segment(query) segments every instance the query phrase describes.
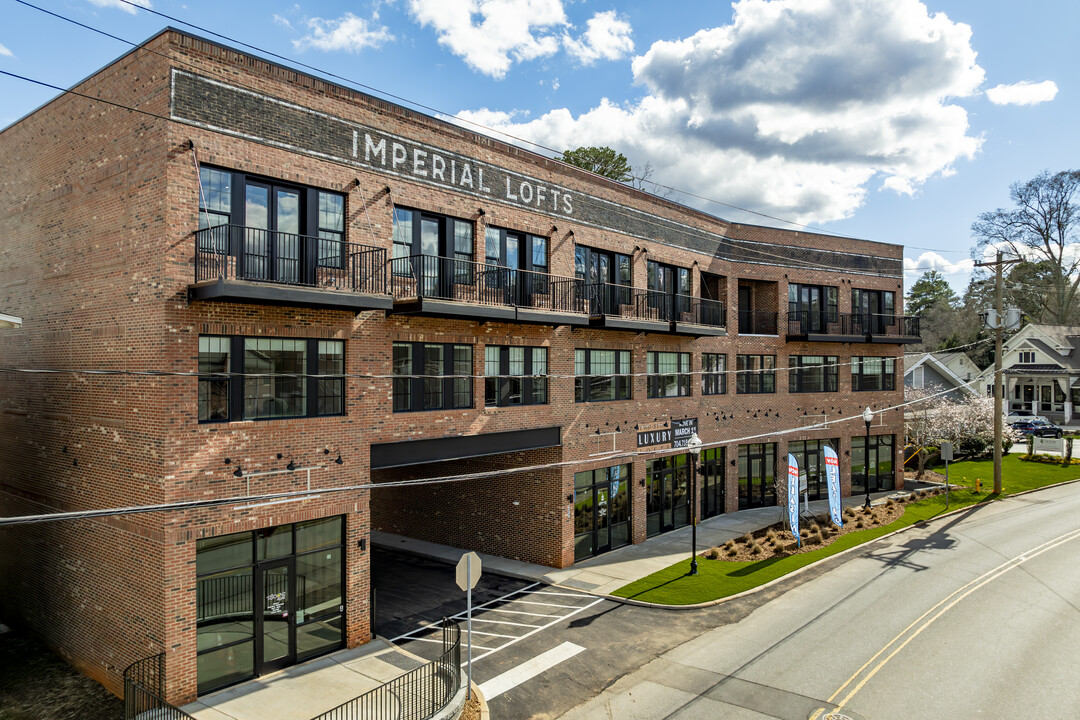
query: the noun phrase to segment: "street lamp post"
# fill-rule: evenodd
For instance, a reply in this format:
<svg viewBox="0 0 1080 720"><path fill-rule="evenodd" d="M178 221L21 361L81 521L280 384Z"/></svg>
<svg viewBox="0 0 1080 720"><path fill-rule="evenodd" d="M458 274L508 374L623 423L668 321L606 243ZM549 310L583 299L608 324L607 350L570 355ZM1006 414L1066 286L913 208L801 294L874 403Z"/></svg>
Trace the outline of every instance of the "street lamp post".
<svg viewBox="0 0 1080 720"><path fill-rule="evenodd" d="M687 448L691 455L691 514L692 536L692 557L690 569L690 575L698 574L696 550L697 508L697 466L703 442L695 432L687 442Z"/></svg>
<svg viewBox="0 0 1080 720"><path fill-rule="evenodd" d="M862 413L862 417L865 423L866 429L864 452L864 482L866 489L865 510L871 510L871 503L869 479L869 465L870 428L874 413L868 406Z"/></svg>

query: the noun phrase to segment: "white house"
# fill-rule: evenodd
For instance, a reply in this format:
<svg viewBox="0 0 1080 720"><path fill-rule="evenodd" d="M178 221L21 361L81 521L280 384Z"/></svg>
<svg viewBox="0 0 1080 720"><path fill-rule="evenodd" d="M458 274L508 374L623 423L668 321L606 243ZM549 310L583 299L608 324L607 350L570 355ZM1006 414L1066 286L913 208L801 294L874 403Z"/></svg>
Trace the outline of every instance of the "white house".
<svg viewBox="0 0 1080 720"><path fill-rule="evenodd" d="M1059 423L1070 423L1080 406L1080 326L1032 325L1026 326L1006 341L1003 348L1002 363L1007 407L1009 411L1025 409ZM992 394L994 371L992 366L981 372L978 385L986 389L988 395Z"/></svg>

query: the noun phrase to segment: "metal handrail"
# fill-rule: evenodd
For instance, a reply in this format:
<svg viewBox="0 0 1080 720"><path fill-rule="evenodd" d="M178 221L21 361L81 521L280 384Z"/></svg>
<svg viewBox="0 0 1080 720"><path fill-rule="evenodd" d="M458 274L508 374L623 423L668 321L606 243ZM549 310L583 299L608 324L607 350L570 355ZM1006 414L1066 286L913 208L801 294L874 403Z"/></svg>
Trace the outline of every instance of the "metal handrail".
<svg viewBox="0 0 1080 720"><path fill-rule="evenodd" d="M830 321L824 313L808 311L789 311L787 315L787 336L804 336L811 334L845 336L868 335L868 318L862 314L843 313L834 315L835 319Z"/></svg>
<svg viewBox="0 0 1080 720"><path fill-rule="evenodd" d="M386 295L386 249L333 239L234 225L220 225L195 231L195 282L219 279L230 279Z"/></svg>
<svg viewBox="0 0 1080 720"><path fill-rule="evenodd" d="M442 641L443 651L439 658L313 718L313 720L426 720L445 708L461 687L461 672L460 629L457 623L445 618L442 624Z"/></svg>
<svg viewBox="0 0 1080 720"><path fill-rule="evenodd" d="M391 258L391 294L398 300L441 299L483 305L544 309L556 312L585 313L583 281L532 270L515 269L454 258L420 254Z"/></svg>
<svg viewBox="0 0 1080 720"><path fill-rule="evenodd" d="M165 654L161 653L132 663L123 671L124 687L124 720L140 720L144 718L155 720L195 720L195 718L164 700L165 684Z"/></svg>
<svg viewBox="0 0 1080 720"><path fill-rule="evenodd" d="M723 301L694 297L686 295L675 295L675 302L676 322L726 328L726 311Z"/></svg>

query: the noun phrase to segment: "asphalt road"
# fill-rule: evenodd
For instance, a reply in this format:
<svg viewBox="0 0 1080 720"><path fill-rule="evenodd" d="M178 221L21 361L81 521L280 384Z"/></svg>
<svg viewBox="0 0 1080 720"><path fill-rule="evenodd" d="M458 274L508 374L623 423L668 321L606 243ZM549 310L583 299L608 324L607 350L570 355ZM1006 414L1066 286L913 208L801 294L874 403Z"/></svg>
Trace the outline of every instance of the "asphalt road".
<svg viewBox="0 0 1080 720"><path fill-rule="evenodd" d="M1080 487L1077 483L976 508L867 546L857 557L848 556L810 578L792 580L788 589L739 619L738 606L685 613L713 620L715 627L673 647L564 715L567 720L599 718L844 718L1080 718L1080 684L1077 680L1080 638ZM539 700L539 686L547 675L549 692L559 692L558 671L572 663L589 664L591 647L585 638L573 641L587 648L569 661L523 684L516 691L535 695L513 706ZM672 636L643 613L640 633ZM534 707L511 712L512 717L560 717ZM565 640L575 637L567 627Z"/></svg>

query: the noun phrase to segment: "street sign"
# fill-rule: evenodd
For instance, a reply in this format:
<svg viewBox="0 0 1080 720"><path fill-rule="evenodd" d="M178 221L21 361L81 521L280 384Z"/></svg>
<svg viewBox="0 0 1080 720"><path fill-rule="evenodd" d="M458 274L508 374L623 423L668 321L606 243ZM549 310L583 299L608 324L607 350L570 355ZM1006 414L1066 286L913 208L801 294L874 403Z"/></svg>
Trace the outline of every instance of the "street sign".
<svg viewBox="0 0 1080 720"><path fill-rule="evenodd" d="M943 441L940 445L940 451L941 459L945 461L951 461L954 459L953 454L953 442Z"/></svg>
<svg viewBox="0 0 1080 720"><path fill-rule="evenodd" d="M464 591L470 590L475 587L481 575L481 558L474 552L468 552L461 557L456 567L456 582L460 589Z"/></svg>

